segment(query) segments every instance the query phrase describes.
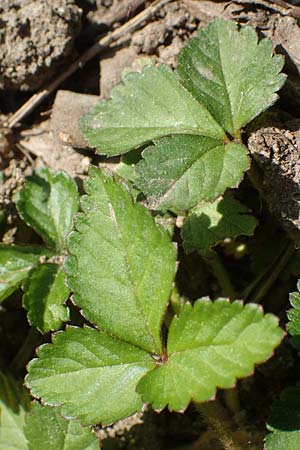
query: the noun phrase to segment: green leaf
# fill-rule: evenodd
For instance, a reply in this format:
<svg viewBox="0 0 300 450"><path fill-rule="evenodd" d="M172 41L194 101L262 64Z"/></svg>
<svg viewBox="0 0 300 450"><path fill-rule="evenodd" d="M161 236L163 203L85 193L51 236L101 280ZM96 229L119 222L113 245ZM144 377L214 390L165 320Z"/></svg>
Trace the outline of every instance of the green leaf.
<svg viewBox="0 0 300 450"><path fill-rule="evenodd" d="M108 424L128 416L140 410L142 405L140 397L135 391L139 379L149 370L155 366L154 361L150 355L141 349L114 338L100 331L87 327L83 329L74 327L68 327L66 332L58 332L53 338L53 344L47 344L39 348L38 353L39 359L32 360L29 366L29 374L26 378L26 383L35 397L42 397L46 404L54 406L61 406L62 414L66 417L71 418L75 417L81 420L86 425L99 423Z"/></svg>
<svg viewBox="0 0 300 450"><path fill-rule="evenodd" d="M82 202L83 213L78 215L76 226L77 231L70 234L69 247L71 256L67 258L65 268L68 275L68 285L74 293L74 302L82 308L83 315L102 329L119 338L151 352L161 353L160 329L163 315L166 309L175 272L176 251L167 232L155 224L149 212L140 204L134 204L127 189L97 168L91 168L90 175L85 187L88 194Z"/></svg>
<svg viewBox="0 0 300 450"><path fill-rule="evenodd" d="M90 145L95 147L99 153L111 156L121 154L155 139L172 134L194 134L206 136L221 140L226 140L225 134L208 112L206 108L200 105L181 84L176 74L165 65L158 67L148 66L143 69L142 73L131 73L126 76L124 82L113 89L111 100L101 102L82 120L81 127L84 136Z"/></svg>
<svg viewBox="0 0 300 450"><path fill-rule="evenodd" d="M292 337L292 344L295 348L300 349L300 292L293 292L294 293L290 293L289 298L292 309L288 310L287 314L289 321L287 328L289 333ZM297 287L300 291L300 280L298 280Z"/></svg>
<svg viewBox="0 0 300 450"><path fill-rule="evenodd" d="M179 56L179 62L178 71L184 85L200 103L208 109L214 118L233 138L238 134L239 130L276 101L278 97L275 93L281 88L285 80L285 76L279 73L283 68L284 60L281 55L272 56L272 42L268 39L262 39L259 43L255 30L250 27L242 27L239 32L236 22L217 19L206 28L200 29L198 37L191 40L187 47L182 50Z"/></svg>
<svg viewBox="0 0 300 450"><path fill-rule="evenodd" d="M28 319L31 325L36 327L41 333L45 333L57 330L61 327L62 323L69 319L69 315L68 308L64 306L64 302L68 299L69 294L69 290L65 285L65 275L62 269L59 265L49 263L37 266L30 274L24 288L25 293L23 297L23 304L28 314Z"/></svg>
<svg viewBox="0 0 300 450"><path fill-rule="evenodd" d="M250 210L229 195L225 195L225 197L217 200L213 203L204 203L191 210L190 215L184 222L182 230L183 245L187 253L197 251L204 256L213 246L227 238L234 238L241 235L252 235L257 224L257 220L249 214Z"/></svg>
<svg viewBox="0 0 300 450"><path fill-rule="evenodd" d="M62 417L59 408L54 408L47 406L43 406L36 402L32 403L31 413L27 414L24 432L27 439L30 450L40 450L44 449L51 450L98 450L100 449L98 440L88 427L83 428L78 421L72 420L67 420Z"/></svg>
<svg viewBox="0 0 300 450"><path fill-rule="evenodd" d="M265 445L264 450L299 450L300 446L300 431L276 431L267 435L265 439Z"/></svg>
<svg viewBox="0 0 300 450"><path fill-rule="evenodd" d="M233 187L237 186L249 165L246 148L240 144L232 143L225 145L219 141L211 138L198 136L176 136L163 139L157 142L155 146L149 147L142 153L144 159L137 164L137 172L139 176L136 183L148 198L151 207L156 209L160 208L171 209L178 211L185 211L195 206L202 200L207 201L214 200L222 194L227 187Z"/></svg>
<svg viewBox="0 0 300 450"><path fill-rule="evenodd" d="M28 411L30 406L30 401L28 393L23 387L21 383L16 382L16 381L0 372L0 421L1 425L0 430L0 450L28 450L28 448L24 434L23 429L26 411Z"/></svg>
<svg viewBox="0 0 300 450"><path fill-rule="evenodd" d="M282 329L278 327L278 321L276 317L270 314L264 315L261 307L250 303L244 306L238 301L230 303L222 298L213 302L203 299L197 301L193 307L189 304L185 304L179 317L174 319L170 327L167 346L167 359L166 363L149 372L138 384L137 391L141 394L144 401L152 404L154 408L160 409L168 405L169 409L179 411L184 410L192 399L197 402L203 402L215 396L216 388L229 388L235 385L236 379L250 375L254 369L254 365L262 362L271 356L274 349L280 342L284 334Z"/></svg>
<svg viewBox="0 0 300 450"><path fill-rule="evenodd" d="M266 436L265 442L266 444L266 450L299 450L300 446L300 388L292 387L284 390L279 399L273 403L272 413L267 425L267 428L273 432Z"/></svg>
<svg viewBox="0 0 300 450"><path fill-rule="evenodd" d="M57 252L61 252L65 247L65 239L67 235L71 230L73 218L78 206L78 197L77 186L71 177L61 170L52 174L48 168L36 169L32 176L26 178L26 183L22 190L18 192L15 199L17 208L21 218L39 234L48 246Z"/></svg>
<svg viewBox="0 0 300 450"><path fill-rule="evenodd" d="M0 244L0 301L2 301L18 289L21 284L26 278L30 270L38 264L41 259L52 254L43 247L25 246L21 246Z"/></svg>

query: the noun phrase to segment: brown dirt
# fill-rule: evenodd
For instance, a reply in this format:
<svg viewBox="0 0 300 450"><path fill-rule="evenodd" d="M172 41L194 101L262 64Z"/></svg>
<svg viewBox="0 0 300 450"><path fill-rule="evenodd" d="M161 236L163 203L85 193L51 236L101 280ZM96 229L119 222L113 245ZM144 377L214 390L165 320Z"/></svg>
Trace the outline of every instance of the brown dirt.
<svg viewBox="0 0 300 450"><path fill-rule="evenodd" d="M36 90L57 71L61 64L70 56L75 38L79 33L81 26L81 9L69 0L41 0L37 1L29 0L2 0L0 7L0 89L27 90Z"/></svg>

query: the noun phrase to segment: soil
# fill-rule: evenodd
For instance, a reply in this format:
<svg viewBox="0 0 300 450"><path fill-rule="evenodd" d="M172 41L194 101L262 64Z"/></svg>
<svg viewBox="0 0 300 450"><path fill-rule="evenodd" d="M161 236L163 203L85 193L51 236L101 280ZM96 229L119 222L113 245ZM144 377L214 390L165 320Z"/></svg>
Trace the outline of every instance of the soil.
<svg viewBox="0 0 300 450"><path fill-rule="evenodd" d="M173 0L141 24L140 28L112 46L63 83L58 90L13 129L7 127L8 119L30 96L65 71L75 58L93 45L101 35L118 27L151 4L151 1L131 0L2 0L0 6L0 124L0 166L3 178L0 182L0 209L7 211L7 223L2 239L6 242L14 242L17 218L11 197L24 178L34 168L45 164L54 170L62 168L80 181L85 177L90 163L99 163L99 159L85 143L77 126L78 119L99 97L108 98L114 85L120 81L129 65L136 70L149 61L154 64L166 63L176 68L178 53L188 40L196 34L198 28L206 25L215 17L231 18L241 24L250 24L262 35L271 38L275 50L286 57L285 73L289 76L279 103L272 111L258 120L244 136L261 172L264 196L272 213L291 232L300 230L300 66L300 9L295 2L256 0L217 1ZM205 425L191 408L185 415L164 413L159 415L148 412L104 429L100 427L94 430L101 440L103 450L149 450L220 449L213 434L203 440L201 446L196 442ZM251 408L255 403L248 385L244 383L244 395ZM262 410L255 419L263 429L266 418ZM243 449L249 448L245 440Z"/></svg>
<svg viewBox="0 0 300 450"><path fill-rule="evenodd" d="M74 47L74 40L80 31L82 11L75 3L68 0L43 0L39 1L25 0L2 0L0 7L0 89L15 90L36 90L52 76L59 68L64 60L70 57Z"/></svg>

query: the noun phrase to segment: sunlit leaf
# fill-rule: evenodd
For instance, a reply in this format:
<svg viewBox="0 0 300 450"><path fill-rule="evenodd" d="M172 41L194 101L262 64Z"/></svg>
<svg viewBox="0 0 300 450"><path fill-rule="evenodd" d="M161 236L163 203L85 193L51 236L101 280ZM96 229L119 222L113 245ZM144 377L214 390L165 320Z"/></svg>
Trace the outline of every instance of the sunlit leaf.
<svg viewBox="0 0 300 450"><path fill-rule="evenodd" d="M255 364L261 363L270 357L274 349L280 342L284 334L282 329L278 325L278 321L276 317L270 314L264 315L261 307L250 303L245 306L240 302L236 301L232 303L223 299L219 299L214 302L207 300L198 300L193 307L189 304L184 305L183 309L178 318L174 318L169 331L166 362L153 370L140 380L137 388L144 401L151 404L156 409L161 409L168 405L169 409L179 411L185 409L191 400L198 402L203 402L215 396L217 388L230 388L234 386L237 378L241 378L249 375L253 372Z"/></svg>
<svg viewBox="0 0 300 450"><path fill-rule="evenodd" d="M191 40L189 44L180 52L178 70L184 85L198 101L208 109L214 118L231 136L235 137L240 129L275 102L278 97L275 93L281 88L285 80L284 75L280 74L284 64L284 58L280 55L273 56L272 42L268 39L258 40L258 36L253 28L246 26L239 30L236 22L219 19L215 19L208 27L200 29L197 37Z"/></svg>
<svg viewBox="0 0 300 450"><path fill-rule="evenodd" d="M95 146L99 153L111 156L121 154L157 138L172 134L194 134L206 136L221 140L226 139L224 132L211 116L207 109L199 104L181 84L176 74L165 65L159 67L149 66L145 67L142 73L130 73L123 82L114 88L112 94L112 99L108 101L101 101L83 120L81 126L85 138L91 146Z"/></svg>
<svg viewBox="0 0 300 450"><path fill-rule="evenodd" d="M47 406L43 406L35 401L31 408L31 412L26 417L24 433L28 441L29 450L40 450L44 449L51 450L100 450L99 444L98 440L89 427L82 427L79 421L73 420L67 420L62 417L60 412L60 408L54 408Z"/></svg>
<svg viewBox="0 0 300 450"><path fill-rule="evenodd" d="M34 396L43 398L46 403L53 406L61 406L62 413L65 417L81 419L82 423L86 425L100 423L107 424L128 416L140 410L142 406L141 398L136 392L136 386L141 377L156 364L150 355L140 348L111 337L97 330L87 327L83 328L69 327L66 332L58 332L53 339L53 343L42 346L38 351L39 358L32 361L29 366L29 374L26 378L26 383Z"/></svg>
<svg viewBox="0 0 300 450"><path fill-rule="evenodd" d="M160 353L161 349L161 324L171 290L175 269L176 251L167 232L155 224L150 214L142 205L134 204L127 189L96 168L92 168L86 190L88 194L82 203L83 212L78 217L76 224L76 231L71 234L69 244L70 255L65 265L68 276L68 285L74 293L74 302L82 308L83 315L102 329L126 341L152 352Z"/></svg>

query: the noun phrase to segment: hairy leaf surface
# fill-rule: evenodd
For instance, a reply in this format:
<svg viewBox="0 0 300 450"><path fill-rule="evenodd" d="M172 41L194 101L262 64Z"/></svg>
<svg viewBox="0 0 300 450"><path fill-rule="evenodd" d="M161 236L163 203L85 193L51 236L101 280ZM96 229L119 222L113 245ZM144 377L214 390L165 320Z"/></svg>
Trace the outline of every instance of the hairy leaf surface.
<svg viewBox="0 0 300 450"><path fill-rule="evenodd" d="M76 224L77 231L71 234L69 244L71 256L67 259L65 267L68 275L68 285L74 293L74 302L82 308L84 316L101 328L125 341L129 342L151 352L161 353L160 329L163 315L166 309L175 271L176 251L167 232L155 224L149 212L140 204L134 204L127 189L97 168L92 168L86 187L87 195L82 203L83 213L79 215Z"/></svg>
<svg viewBox="0 0 300 450"><path fill-rule="evenodd" d="M215 245L226 238L233 238L242 235L252 235L257 224L257 220L249 214L250 210L229 195L226 195L222 198L217 200L213 203L204 203L191 210L190 215L185 221L182 230L183 244L186 251L188 252L196 251L204 255Z"/></svg>
<svg viewBox="0 0 300 450"><path fill-rule="evenodd" d="M23 431L25 416L26 412L29 410L30 405L30 401L28 393L22 385L9 377L0 372L0 450L28 450L28 448Z"/></svg>
<svg viewBox="0 0 300 450"><path fill-rule="evenodd" d="M200 29L198 37L194 38L180 53L178 70L184 85L200 103L208 109L216 121L232 136L236 136L237 132L259 114L275 102L278 98L275 93L281 88L285 80L284 75L280 74L285 61L281 55L272 56L272 42L268 39L263 39L259 42L255 30L250 27L243 27L238 31L236 22L216 19L206 28Z"/></svg>
<svg viewBox="0 0 300 450"><path fill-rule="evenodd" d="M276 431L267 435L265 439L265 445L264 450L299 450L300 446L300 430L296 431Z"/></svg>
<svg viewBox="0 0 300 450"><path fill-rule="evenodd" d="M300 388L292 387L284 390L279 399L273 403L272 413L267 425L267 428L273 432L266 436L265 445L266 450L298 450L300 447Z"/></svg>
<svg viewBox="0 0 300 450"><path fill-rule="evenodd" d="M223 299L219 299L214 302L207 300L198 300L193 307L189 304L185 305L179 317L173 319L169 332L167 347L168 359L166 363L148 373L139 383L137 389L144 401L152 404L154 408L160 409L168 405L169 409L178 411L186 408L191 400L202 402L210 399L215 395L217 387L222 388L229 388L235 385L236 379L250 375L254 369L254 365L262 362L271 356L274 349L280 342L284 333L278 326L278 321L276 317L270 314L264 315L262 310L259 306L252 304L244 306L238 301L230 303Z"/></svg>
<svg viewBox="0 0 300 450"><path fill-rule="evenodd" d="M207 109L199 104L181 84L176 74L166 66L162 65L158 68L153 66L148 66L144 68L142 73L131 73L125 78L124 83L117 85L113 90L111 100L100 102L82 121L82 133L90 145L96 147L99 153L111 156L121 154L138 147L152 140L171 134L195 134L207 136L222 140L226 138L224 132L211 116Z"/></svg>
<svg viewBox="0 0 300 450"><path fill-rule="evenodd" d="M29 450L40 450L44 449L51 450L98 450L100 449L98 440L88 427L82 427L78 421L64 419L61 415L60 409L47 406L43 406L34 401L31 408L31 412L26 416L24 433L28 441Z"/></svg>
<svg viewBox="0 0 300 450"><path fill-rule="evenodd" d="M290 293L289 299L292 307L287 313L289 320L288 326L288 330L290 334L298 339L300 338L300 291L299 293L300 286L300 282L298 279L297 289L298 287L298 292L296 292Z"/></svg>
<svg viewBox="0 0 300 450"><path fill-rule="evenodd" d="M74 215L77 210L78 200L78 196L77 187L73 179L63 171L58 171L52 174L48 168L36 169L32 176L27 177L25 185L21 191L16 196L16 205L21 218L39 234L48 246L56 251L61 252L65 247L65 241L66 235L70 232Z"/></svg>
<svg viewBox="0 0 300 450"><path fill-rule="evenodd" d="M227 187L233 187L237 186L249 165L246 148L240 144L232 143L224 145L218 140L206 137L196 136L175 136L162 139L152 146L143 151L143 160L137 164L137 171L139 176L136 183L148 198L151 207L158 209L162 208L183 211L190 209L203 200L207 201L216 199L224 192Z"/></svg>
<svg viewBox="0 0 300 450"><path fill-rule="evenodd" d="M69 290L65 285L65 274L58 264L47 263L36 267L31 273L24 287L25 293L23 299L23 304L28 314L28 319L30 323L43 333L57 330L61 327L62 323L68 320L69 316L68 309L64 304L69 295Z"/></svg>
<svg viewBox="0 0 300 450"><path fill-rule="evenodd" d="M52 254L43 247L10 245L0 244L0 301L2 301L10 295L16 290L17 290L32 268L39 264L40 259L44 256L49 256Z"/></svg>
<svg viewBox="0 0 300 450"><path fill-rule="evenodd" d="M154 366L154 361L150 355L141 349L109 336L102 332L88 327L82 328L70 327L64 332L58 332L53 338L53 344L47 344L39 348L38 353L39 359L34 359L29 366L29 374L26 378L26 383L35 397L42 397L45 403L54 406L61 406L62 415L69 418L78 418L86 425L99 423L108 424L132 414L141 409L142 403L140 396L136 392L136 386L140 378Z"/></svg>

